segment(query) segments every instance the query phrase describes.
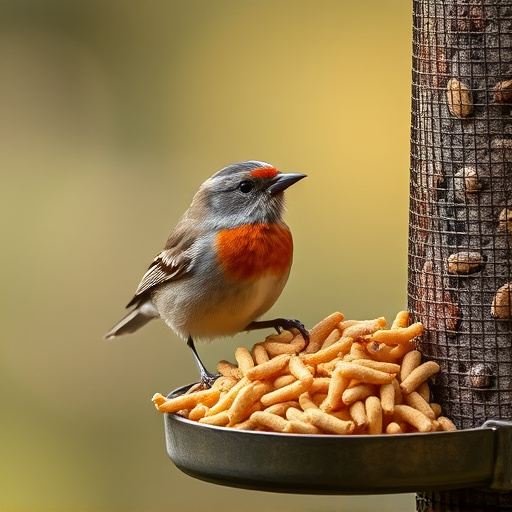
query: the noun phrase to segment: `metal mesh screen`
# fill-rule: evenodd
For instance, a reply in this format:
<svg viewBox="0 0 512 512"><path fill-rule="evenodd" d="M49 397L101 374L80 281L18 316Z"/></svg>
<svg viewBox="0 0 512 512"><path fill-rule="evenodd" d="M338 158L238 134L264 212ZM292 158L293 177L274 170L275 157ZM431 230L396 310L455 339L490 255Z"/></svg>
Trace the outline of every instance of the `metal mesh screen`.
<svg viewBox="0 0 512 512"><path fill-rule="evenodd" d="M459 428L477 427L490 418L512 419L512 271L512 0L413 0L413 69L410 196L409 278L408 289L410 312L426 326L419 346L426 358L437 360L442 370L433 385L434 398ZM460 492L422 495L423 504L437 502L457 503L464 509L483 506L504 510L512 508L510 495L495 497L485 492L482 498Z"/></svg>

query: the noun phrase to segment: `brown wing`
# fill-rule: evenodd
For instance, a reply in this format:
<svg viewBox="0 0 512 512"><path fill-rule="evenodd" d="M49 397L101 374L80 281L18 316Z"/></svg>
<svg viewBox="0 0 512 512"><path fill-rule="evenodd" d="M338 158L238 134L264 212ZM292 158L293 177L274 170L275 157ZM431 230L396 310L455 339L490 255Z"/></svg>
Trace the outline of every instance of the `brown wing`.
<svg viewBox="0 0 512 512"><path fill-rule="evenodd" d="M153 288L165 282L178 279L190 271L192 266L191 248L198 234L196 229L187 229L183 228L190 223L180 222L175 229L169 238L164 249L154 260L142 278L132 300L128 303L127 307L131 307L139 301L141 296Z"/></svg>

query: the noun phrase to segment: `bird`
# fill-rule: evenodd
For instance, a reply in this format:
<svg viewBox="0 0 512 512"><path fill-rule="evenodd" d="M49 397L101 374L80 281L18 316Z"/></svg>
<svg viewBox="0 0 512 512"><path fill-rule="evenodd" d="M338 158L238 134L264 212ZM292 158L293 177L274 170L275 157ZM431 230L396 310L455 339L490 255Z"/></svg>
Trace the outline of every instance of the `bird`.
<svg viewBox="0 0 512 512"><path fill-rule="evenodd" d="M199 357L195 344L196 340L205 341L232 336L240 332L273 327L278 333L283 329L297 328L307 342L310 336L301 321L283 318L259 320L274 304L281 294L289 277L293 256L293 239L289 228L283 219L285 189L307 176L301 173L283 173L271 164L254 159L233 164L223 168L205 181L194 196L190 205L169 236L163 250L156 256L143 276L133 297L126 307L132 309L104 336L108 340L137 331L151 320L160 318L181 338L187 341L200 373L200 384L206 388L211 387L218 376L209 372Z"/></svg>

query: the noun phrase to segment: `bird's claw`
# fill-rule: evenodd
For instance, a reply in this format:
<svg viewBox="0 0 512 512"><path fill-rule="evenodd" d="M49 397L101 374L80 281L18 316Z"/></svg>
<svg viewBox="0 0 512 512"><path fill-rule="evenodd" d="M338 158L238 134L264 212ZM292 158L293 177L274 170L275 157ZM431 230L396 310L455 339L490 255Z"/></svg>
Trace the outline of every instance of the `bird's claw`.
<svg viewBox="0 0 512 512"><path fill-rule="evenodd" d="M305 327L300 321L296 320L281 318L277 318L272 320L256 321L251 322L244 330L249 331L257 329L273 328L279 333L283 330L297 329L308 344L309 340L309 332Z"/></svg>
<svg viewBox="0 0 512 512"><path fill-rule="evenodd" d="M279 328L289 330L293 328L297 329L300 333L306 342L309 342L309 333L303 323L295 319L279 319L279 324L276 324L276 331L280 333Z"/></svg>
<svg viewBox="0 0 512 512"><path fill-rule="evenodd" d="M212 374L208 372L201 372L200 385L202 389L210 389L218 378L222 375L220 374Z"/></svg>

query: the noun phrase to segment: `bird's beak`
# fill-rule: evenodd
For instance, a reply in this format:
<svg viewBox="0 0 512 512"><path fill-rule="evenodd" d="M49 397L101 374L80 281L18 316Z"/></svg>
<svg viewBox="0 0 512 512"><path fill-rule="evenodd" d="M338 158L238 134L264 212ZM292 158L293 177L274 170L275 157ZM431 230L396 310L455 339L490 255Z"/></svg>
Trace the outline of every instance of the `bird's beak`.
<svg viewBox="0 0 512 512"><path fill-rule="evenodd" d="M275 195L283 191L298 181L307 176L307 175L299 173L288 173L284 174L278 174L273 178L271 183L267 190L271 195Z"/></svg>

